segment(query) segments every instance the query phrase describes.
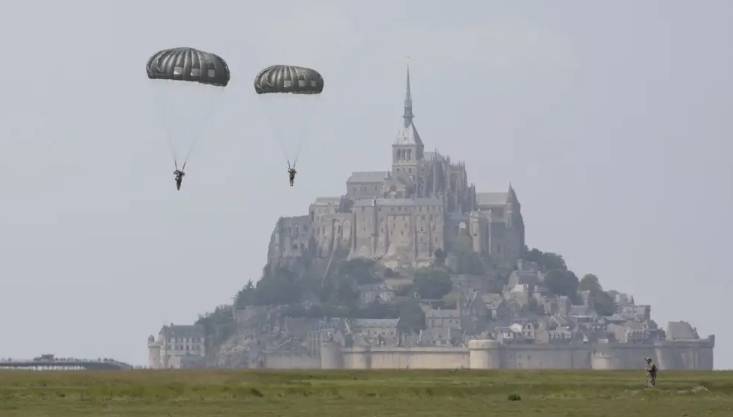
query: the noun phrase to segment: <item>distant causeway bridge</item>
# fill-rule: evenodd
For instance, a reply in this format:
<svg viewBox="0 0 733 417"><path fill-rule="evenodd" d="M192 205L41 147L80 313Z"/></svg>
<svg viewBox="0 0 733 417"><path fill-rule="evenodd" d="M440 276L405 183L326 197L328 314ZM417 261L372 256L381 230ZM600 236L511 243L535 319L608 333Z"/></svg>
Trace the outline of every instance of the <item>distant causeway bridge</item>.
<svg viewBox="0 0 733 417"><path fill-rule="evenodd" d="M85 370L125 370L134 369L131 365L111 359L99 359L95 360L72 358L57 358L52 355L42 355L42 356L29 360L0 359L0 370L28 370L45 371L49 370L54 371Z"/></svg>

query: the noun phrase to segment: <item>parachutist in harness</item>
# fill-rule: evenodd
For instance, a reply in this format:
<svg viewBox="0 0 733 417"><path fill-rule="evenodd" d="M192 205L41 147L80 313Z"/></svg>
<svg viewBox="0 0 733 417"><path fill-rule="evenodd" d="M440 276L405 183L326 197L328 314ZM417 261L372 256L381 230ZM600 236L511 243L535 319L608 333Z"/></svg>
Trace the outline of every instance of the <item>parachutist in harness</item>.
<svg viewBox="0 0 733 417"><path fill-rule="evenodd" d="M177 188L177 190L180 190L181 185L183 177L186 174L181 170L176 169L174 172L175 180Z"/></svg>
<svg viewBox="0 0 733 417"><path fill-rule="evenodd" d="M320 73L314 69L310 68L291 65L272 65L260 71L255 78L254 85L255 92L259 95L272 95L277 98L273 98L273 110L281 106L283 113L269 112L277 115L278 119L275 125L286 129L288 134L283 136L296 139L301 139L296 135L292 135L293 131L305 130L306 126L296 120L301 117L295 117L294 124L282 122L301 114L304 109L301 105L314 99L309 99L301 104L300 99L294 100L293 96L307 97L320 95L324 87L324 80ZM288 162L288 171L289 183L292 188L297 172L295 168L298 160L299 150L294 154L284 145L282 136L275 134L281 142L285 158ZM290 159L294 161L291 166ZM308 120L300 120L305 123Z"/></svg>
<svg viewBox="0 0 733 417"><path fill-rule="evenodd" d="M165 122L171 154L175 168L174 175L177 190L180 190L185 173L186 163L197 141L202 136L192 131L194 127L201 126L203 121L194 119L213 111L211 104L202 106L194 101L207 98L211 87L226 87L230 79L230 72L227 64L223 58L215 54L189 47L179 47L159 51L149 58L146 67L147 77L160 87L162 93L160 107L162 118ZM174 139L180 136L192 139L180 170ZM183 82L187 84L193 89L182 88ZM193 99L195 105L190 105Z"/></svg>
<svg viewBox="0 0 733 417"><path fill-rule="evenodd" d="M288 163L288 171L290 186L293 187L294 183L295 176L297 172L294 165L291 167L289 161Z"/></svg>

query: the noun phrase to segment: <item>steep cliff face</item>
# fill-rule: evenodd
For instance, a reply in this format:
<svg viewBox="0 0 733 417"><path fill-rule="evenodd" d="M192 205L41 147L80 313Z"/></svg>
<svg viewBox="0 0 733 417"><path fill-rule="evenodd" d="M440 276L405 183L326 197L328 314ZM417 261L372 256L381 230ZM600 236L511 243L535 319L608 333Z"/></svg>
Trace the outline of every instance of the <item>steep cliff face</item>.
<svg viewBox="0 0 733 417"><path fill-rule="evenodd" d="M290 266L301 260L313 257L314 250L313 226L310 216L299 216L297 217L283 217L279 219L271 235L270 242L268 248L268 266Z"/></svg>

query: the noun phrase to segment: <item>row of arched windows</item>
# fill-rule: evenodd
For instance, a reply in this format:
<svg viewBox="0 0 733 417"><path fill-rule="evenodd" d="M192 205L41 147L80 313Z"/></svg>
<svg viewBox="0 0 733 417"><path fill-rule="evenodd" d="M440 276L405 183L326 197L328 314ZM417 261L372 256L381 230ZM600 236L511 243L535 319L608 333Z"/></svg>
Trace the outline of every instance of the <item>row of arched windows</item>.
<svg viewBox="0 0 733 417"><path fill-rule="evenodd" d="M400 149L396 150L396 159L399 160L412 160L412 149Z"/></svg>

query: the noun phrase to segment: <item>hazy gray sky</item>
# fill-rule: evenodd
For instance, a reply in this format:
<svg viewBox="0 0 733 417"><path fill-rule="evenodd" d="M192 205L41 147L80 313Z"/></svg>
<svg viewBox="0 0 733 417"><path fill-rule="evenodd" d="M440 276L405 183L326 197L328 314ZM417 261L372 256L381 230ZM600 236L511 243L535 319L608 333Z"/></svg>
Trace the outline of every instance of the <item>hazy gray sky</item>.
<svg viewBox="0 0 733 417"><path fill-rule="evenodd" d="M632 293L638 303L653 304L652 315L663 326L669 320L690 320L703 335L717 334L716 368L733 368L733 328L730 323L731 275L728 260L733 221L733 169L730 165L733 98L732 2L726 1L465 1L273 2L235 1L99 2L101 1L3 1L0 22L5 71L0 79L0 357L31 357L44 352L85 357L109 356L136 364L146 364L146 337L165 323L191 323L200 314L228 301L248 279L259 279L272 229L278 216L304 214L315 196L341 195L350 171L389 168L391 144L401 121L406 55L411 57L415 122L427 146L466 162L471 181L482 191L504 190L511 181L523 206L529 246L561 253L576 273L596 272L605 288ZM162 131L156 127L149 83L144 69L147 58L157 50L186 45L218 53L228 60L232 76L208 135L194 155L181 193L174 190L169 153ZM276 62L317 67L327 81L317 114L319 135L302 152L296 188L288 188L283 157L258 108L251 81L259 69Z"/></svg>

